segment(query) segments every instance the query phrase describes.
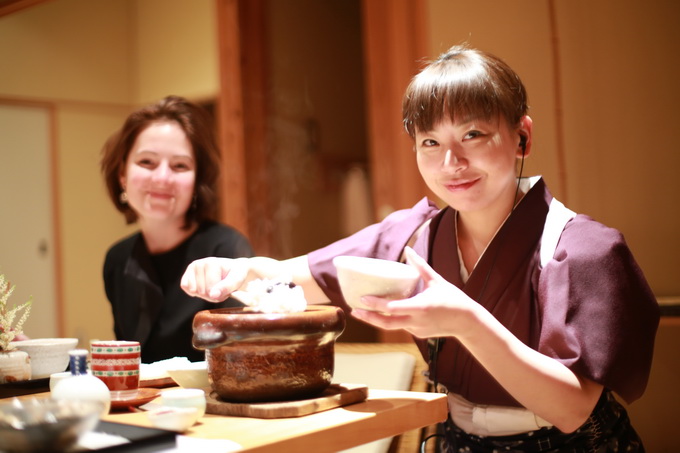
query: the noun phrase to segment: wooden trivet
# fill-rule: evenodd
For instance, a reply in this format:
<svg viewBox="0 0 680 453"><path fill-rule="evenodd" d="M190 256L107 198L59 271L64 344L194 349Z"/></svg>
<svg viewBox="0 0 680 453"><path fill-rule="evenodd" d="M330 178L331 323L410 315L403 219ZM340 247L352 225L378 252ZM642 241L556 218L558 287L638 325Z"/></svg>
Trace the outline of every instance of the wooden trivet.
<svg viewBox="0 0 680 453"><path fill-rule="evenodd" d="M363 401L368 397L368 386L357 384L332 384L318 397L302 400L275 402L245 403L234 403L222 401L214 391L206 396L207 404L206 413L210 414L262 418L278 418L297 417L314 413Z"/></svg>

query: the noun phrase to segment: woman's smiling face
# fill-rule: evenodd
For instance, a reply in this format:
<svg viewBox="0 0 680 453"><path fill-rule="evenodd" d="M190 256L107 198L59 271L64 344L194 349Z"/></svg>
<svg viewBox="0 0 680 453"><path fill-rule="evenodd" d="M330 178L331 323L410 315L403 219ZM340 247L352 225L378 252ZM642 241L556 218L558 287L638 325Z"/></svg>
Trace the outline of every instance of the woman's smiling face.
<svg viewBox="0 0 680 453"><path fill-rule="evenodd" d="M454 122L446 118L429 131L415 131L415 145L419 170L429 188L448 205L462 212L471 212L489 210L508 209L512 207L516 185L516 161L530 152L531 118L524 116L518 128L510 128L504 118L499 116L498 120L489 120L477 119L468 121ZM528 138L525 152L520 145L520 134Z"/></svg>
<svg viewBox="0 0 680 453"><path fill-rule="evenodd" d="M174 121L153 122L139 134L128 156L124 173L121 177L121 184L127 193L129 206L138 214L140 222L151 220L184 222L184 217L192 202L196 175L196 166L192 146L183 129Z"/></svg>

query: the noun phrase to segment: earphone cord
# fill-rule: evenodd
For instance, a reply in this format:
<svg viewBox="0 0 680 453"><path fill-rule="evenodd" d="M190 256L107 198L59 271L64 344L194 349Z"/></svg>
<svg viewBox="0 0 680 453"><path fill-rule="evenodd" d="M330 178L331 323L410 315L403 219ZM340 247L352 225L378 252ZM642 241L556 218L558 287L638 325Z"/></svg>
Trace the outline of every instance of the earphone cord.
<svg viewBox="0 0 680 453"><path fill-rule="evenodd" d="M501 249L500 245L497 249L490 267L486 274L484 282L481 290L479 295L477 299L478 303L481 300L486 288L492 271L495 266L496 261L498 256ZM523 172L524 160L524 153L523 151L519 174L517 181L515 193L512 207L510 212L508 218L512 215L518 202L518 198L521 180ZM500 234L504 235L504 231L502 228ZM499 238L499 242L505 238L503 237Z"/></svg>
<svg viewBox="0 0 680 453"><path fill-rule="evenodd" d="M428 340L428 349L431 367L431 371L430 375L432 380L433 391L438 393L437 364L437 359L441 345L442 345L445 339L441 337ZM420 447L420 453L425 453L426 445L430 439L439 437L443 438L447 437L440 431L443 424L439 422L436 426L436 432L425 437L422 441Z"/></svg>
<svg viewBox="0 0 680 453"><path fill-rule="evenodd" d="M429 354L431 373L431 379L433 383L433 390L438 393L437 364L439 350L445 339L441 337L433 339L433 345L428 341ZM481 290L477 298L478 303L481 300L486 288L500 251L500 247L498 247L490 267L487 273ZM518 198L524 163L524 153L523 151L519 174L517 181L513 205L511 210L509 216L513 213L518 202ZM438 437L445 438L445 434L440 432L440 427L444 424L440 423L437 426L437 432L424 438L420 447L420 453L425 453L426 444L428 440Z"/></svg>

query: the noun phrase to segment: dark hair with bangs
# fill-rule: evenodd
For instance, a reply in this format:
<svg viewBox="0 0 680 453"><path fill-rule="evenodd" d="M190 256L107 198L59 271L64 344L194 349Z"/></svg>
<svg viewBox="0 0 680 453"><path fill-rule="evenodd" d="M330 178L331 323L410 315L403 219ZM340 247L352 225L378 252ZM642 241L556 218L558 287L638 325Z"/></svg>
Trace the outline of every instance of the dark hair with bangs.
<svg viewBox="0 0 680 453"><path fill-rule="evenodd" d="M506 63L491 54L462 45L451 48L437 59L429 64L413 78L404 95L402 109L404 126L409 135L414 139L416 131L429 131L444 119L467 121L479 118L486 120L494 119L502 114L510 126L517 125L528 110L526 90L519 77Z"/></svg>
<svg viewBox="0 0 680 453"><path fill-rule="evenodd" d="M179 96L168 96L156 103L144 107L130 114L121 129L109 138L102 149L101 169L110 198L117 209L124 214L127 224L137 221L137 215L128 204L121 201L120 196L124 190L120 183L120 177L124 172L129 154L139 134L152 124L160 122L175 122L182 128L191 144L196 164L196 178L194 188L194 200L186 213L184 227L189 228L193 222L201 223L206 220L215 220L217 215L218 201L218 178L221 158L215 135L212 117L205 109Z"/></svg>

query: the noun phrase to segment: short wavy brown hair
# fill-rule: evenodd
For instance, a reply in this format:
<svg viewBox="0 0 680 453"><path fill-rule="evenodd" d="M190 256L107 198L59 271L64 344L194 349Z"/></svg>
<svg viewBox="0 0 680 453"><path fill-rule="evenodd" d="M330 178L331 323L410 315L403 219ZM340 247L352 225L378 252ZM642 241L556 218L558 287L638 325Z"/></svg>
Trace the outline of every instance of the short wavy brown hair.
<svg viewBox="0 0 680 453"><path fill-rule="evenodd" d="M168 96L158 102L144 107L130 114L119 131L112 135L103 146L100 165L109 196L117 210L123 213L128 224L134 223L137 219L137 215L127 203L121 202L120 196L124 189L120 183L120 177L124 172L128 156L139 134L153 123L168 121L176 122L184 131L192 146L196 165L196 179L194 189L194 200L186 214L184 227L188 228L193 224L216 219L218 208L218 183L221 155L217 144L212 117L205 109L179 96Z"/></svg>
<svg viewBox="0 0 680 453"><path fill-rule="evenodd" d="M402 110L404 126L409 135L414 139L416 131L430 131L440 122L447 118L453 121L467 121L478 118L488 120L497 118L501 114L511 126L517 125L528 110L528 103L526 90L519 76L503 61L491 54L462 45L458 45L451 48L428 65L413 78L403 97Z"/></svg>

